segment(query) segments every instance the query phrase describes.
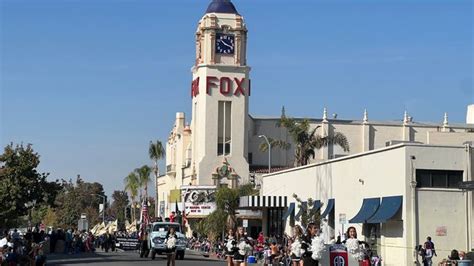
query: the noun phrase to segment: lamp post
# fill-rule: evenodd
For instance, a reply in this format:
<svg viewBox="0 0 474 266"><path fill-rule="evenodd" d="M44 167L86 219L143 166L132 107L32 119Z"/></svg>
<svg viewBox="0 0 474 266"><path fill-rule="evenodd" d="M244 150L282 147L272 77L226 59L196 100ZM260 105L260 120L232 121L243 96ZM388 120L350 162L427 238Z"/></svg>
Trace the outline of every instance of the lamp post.
<svg viewBox="0 0 474 266"><path fill-rule="evenodd" d="M106 197L102 195L98 194L96 194L92 193L91 195L96 196L98 196L102 198L103 200L103 205L102 216L104 224L105 224L105 205Z"/></svg>
<svg viewBox="0 0 474 266"><path fill-rule="evenodd" d="M265 135L261 135L257 136L260 138L264 138L268 146L268 173L272 172L271 171L271 144L268 139Z"/></svg>

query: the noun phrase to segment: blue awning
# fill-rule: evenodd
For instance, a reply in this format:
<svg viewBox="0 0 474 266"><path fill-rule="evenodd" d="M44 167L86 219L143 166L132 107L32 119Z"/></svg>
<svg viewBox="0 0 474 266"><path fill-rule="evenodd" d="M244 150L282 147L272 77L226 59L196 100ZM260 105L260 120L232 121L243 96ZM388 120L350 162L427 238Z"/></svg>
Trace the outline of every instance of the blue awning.
<svg viewBox="0 0 474 266"><path fill-rule="evenodd" d="M295 209L295 203L290 203L286 213L284 215L282 219L285 221L285 220L289 218L288 217L292 216L294 217L295 213L294 215Z"/></svg>
<svg viewBox="0 0 474 266"><path fill-rule="evenodd" d="M317 201L314 201L313 205L313 209L316 210L320 209L322 206L321 201L319 200L315 200Z"/></svg>
<svg viewBox="0 0 474 266"><path fill-rule="evenodd" d="M371 218L367 220L367 223L383 223L395 216L399 210L402 204L403 198L402 196L391 196L389 197L383 197L380 206L377 211Z"/></svg>
<svg viewBox="0 0 474 266"><path fill-rule="evenodd" d="M363 201L361 208L357 214L356 216L349 220L349 223L366 223L368 219L372 217L376 212L379 207L380 203L380 198L365 198Z"/></svg>
<svg viewBox="0 0 474 266"><path fill-rule="evenodd" d="M329 199L327 203L327 206L325 210L321 215L321 218L323 218L327 216L334 208L335 204L335 199Z"/></svg>

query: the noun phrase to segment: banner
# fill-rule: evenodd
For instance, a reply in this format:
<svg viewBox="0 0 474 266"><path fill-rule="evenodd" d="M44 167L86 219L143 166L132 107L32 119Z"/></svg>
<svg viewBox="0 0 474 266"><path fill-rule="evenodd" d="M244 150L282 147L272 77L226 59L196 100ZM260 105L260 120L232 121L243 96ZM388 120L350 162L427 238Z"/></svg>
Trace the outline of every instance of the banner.
<svg viewBox="0 0 474 266"><path fill-rule="evenodd" d="M125 250L138 250L139 248L139 242L137 238L133 238L117 237L117 243L119 244L119 248Z"/></svg>

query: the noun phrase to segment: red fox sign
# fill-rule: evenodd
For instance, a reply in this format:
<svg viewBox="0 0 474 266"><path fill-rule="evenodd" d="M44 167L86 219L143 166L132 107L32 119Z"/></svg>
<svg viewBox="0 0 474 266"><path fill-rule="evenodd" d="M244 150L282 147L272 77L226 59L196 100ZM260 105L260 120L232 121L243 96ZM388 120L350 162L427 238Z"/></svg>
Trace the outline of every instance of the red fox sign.
<svg viewBox="0 0 474 266"><path fill-rule="evenodd" d="M206 76L206 93L211 96L211 90L215 88L215 89L219 89L220 93L225 96L242 95L246 95L250 96L251 91L250 80L249 78L247 83L245 78L235 78L223 77L219 78L212 76ZM191 96L193 97L197 96L200 92L199 83L199 77L192 81L191 88Z"/></svg>

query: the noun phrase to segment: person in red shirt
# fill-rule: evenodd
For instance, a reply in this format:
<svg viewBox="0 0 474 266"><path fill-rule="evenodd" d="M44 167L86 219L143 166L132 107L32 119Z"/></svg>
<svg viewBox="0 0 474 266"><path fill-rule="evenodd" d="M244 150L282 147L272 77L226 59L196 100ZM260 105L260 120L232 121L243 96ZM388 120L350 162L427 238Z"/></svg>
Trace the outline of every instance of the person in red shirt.
<svg viewBox="0 0 474 266"><path fill-rule="evenodd" d="M170 222L175 222L176 217L176 213L173 211L172 212L169 218L170 218Z"/></svg>
<svg viewBox="0 0 474 266"><path fill-rule="evenodd" d="M257 239L257 243L263 245L265 241L264 235L263 232L260 232Z"/></svg>

